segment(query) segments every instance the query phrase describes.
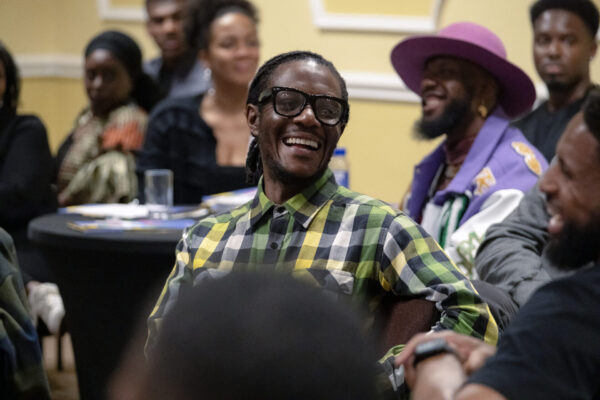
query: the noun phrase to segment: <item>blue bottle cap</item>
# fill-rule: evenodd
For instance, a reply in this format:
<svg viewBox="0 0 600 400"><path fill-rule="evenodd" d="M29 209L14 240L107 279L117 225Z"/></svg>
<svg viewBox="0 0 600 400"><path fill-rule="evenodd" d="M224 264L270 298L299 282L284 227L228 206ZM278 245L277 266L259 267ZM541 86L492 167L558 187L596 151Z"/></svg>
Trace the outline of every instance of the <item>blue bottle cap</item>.
<svg viewBox="0 0 600 400"><path fill-rule="evenodd" d="M333 156L345 156L346 154L346 149L343 147L339 147L334 150Z"/></svg>

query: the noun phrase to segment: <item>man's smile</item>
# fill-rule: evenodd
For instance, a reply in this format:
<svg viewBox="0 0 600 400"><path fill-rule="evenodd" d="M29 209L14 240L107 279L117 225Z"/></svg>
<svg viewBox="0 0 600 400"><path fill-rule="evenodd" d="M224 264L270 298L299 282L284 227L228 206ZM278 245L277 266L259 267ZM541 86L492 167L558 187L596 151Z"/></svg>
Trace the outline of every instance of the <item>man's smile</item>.
<svg viewBox="0 0 600 400"><path fill-rule="evenodd" d="M549 234L555 236L559 234L562 230L564 226L564 220L562 214L560 214L557 208L548 203L547 210L548 214L550 215L550 219L548 223L547 230Z"/></svg>
<svg viewBox="0 0 600 400"><path fill-rule="evenodd" d="M421 102L422 106L422 111L424 115L428 115L434 112L441 107L446 97L442 92L432 90L428 90L423 93Z"/></svg>
<svg viewBox="0 0 600 400"><path fill-rule="evenodd" d="M312 150L318 150L320 147L319 143L314 140L304 138L296 137L288 137L283 139L284 144L287 146L300 146L308 148Z"/></svg>

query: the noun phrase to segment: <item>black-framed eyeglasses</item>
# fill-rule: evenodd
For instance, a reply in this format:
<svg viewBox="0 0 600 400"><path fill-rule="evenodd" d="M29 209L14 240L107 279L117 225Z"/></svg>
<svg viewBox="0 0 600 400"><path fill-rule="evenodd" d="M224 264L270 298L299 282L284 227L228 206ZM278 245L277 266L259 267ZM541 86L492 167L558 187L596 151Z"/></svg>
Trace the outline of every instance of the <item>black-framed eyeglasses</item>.
<svg viewBox="0 0 600 400"><path fill-rule="evenodd" d="M330 126L335 126L341 121L347 118L348 103L344 100L339 98L325 95L312 95L293 88L281 87L273 87L263 91L258 98L258 102L262 103L270 98L272 99L273 108L277 114L287 117L295 117L301 114L307 103L310 104L316 118L320 123Z"/></svg>

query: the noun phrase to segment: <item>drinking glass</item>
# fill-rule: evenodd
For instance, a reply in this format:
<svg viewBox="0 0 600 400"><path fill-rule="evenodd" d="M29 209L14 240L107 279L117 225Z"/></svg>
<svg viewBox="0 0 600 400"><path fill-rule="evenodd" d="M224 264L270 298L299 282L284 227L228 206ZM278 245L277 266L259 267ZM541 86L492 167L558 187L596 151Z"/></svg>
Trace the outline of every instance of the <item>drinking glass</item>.
<svg viewBox="0 0 600 400"><path fill-rule="evenodd" d="M150 214L150 218L161 219L168 219L168 210L173 204L173 174L171 170L167 169L150 169L145 171L145 186L144 190L145 198L145 202L148 208Z"/></svg>

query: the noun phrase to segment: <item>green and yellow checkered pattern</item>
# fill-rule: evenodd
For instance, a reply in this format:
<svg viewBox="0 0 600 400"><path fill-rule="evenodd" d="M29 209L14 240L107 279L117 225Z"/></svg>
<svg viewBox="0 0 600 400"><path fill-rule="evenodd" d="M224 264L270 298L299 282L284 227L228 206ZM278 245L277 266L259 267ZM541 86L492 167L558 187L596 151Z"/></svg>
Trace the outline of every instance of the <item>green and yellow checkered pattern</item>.
<svg viewBox="0 0 600 400"><path fill-rule="evenodd" d="M268 199L262 189L262 180L256 196L252 201L230 212L203 219L185 233L177 248L176 264L150 317L148 346L152 347L160 321L173 304L182 290L210 277L234 270L251 270L290 273L340 295L346 295L367 313L375 313L382 297L390 292L403 298L422 298L434 302L442 317L431 329L437 330L450 329L495 343L498 335L497 327L488 309L467 279L462 275L435 241L417 224L404 214L375 199L346 189L337 185L331 171L327 170L315 183L283 204L278 206Z"/></svg>

